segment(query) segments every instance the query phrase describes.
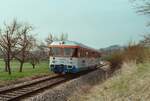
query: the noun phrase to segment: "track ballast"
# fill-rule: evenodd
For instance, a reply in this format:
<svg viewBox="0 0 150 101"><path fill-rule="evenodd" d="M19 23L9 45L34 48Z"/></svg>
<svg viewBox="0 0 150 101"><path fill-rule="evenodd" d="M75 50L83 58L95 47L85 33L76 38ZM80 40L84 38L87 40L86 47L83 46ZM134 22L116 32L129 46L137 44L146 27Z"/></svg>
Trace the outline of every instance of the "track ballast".
<svg viewBox="0 0 150 101"><path fill-rule="evenodd" d="M84 72L86 71L76 74L69 74L59 75L51 77L47 76L49 77L44 77L37 80L29 81L29 83L15 86L11 87L9 87L6 89L0 89L0 101L16 101L23 98L27 97L34 94L38 92L46 89L49 88L53 87L65 82L78 77L87 73L91 71L88 71Z"/></svg>

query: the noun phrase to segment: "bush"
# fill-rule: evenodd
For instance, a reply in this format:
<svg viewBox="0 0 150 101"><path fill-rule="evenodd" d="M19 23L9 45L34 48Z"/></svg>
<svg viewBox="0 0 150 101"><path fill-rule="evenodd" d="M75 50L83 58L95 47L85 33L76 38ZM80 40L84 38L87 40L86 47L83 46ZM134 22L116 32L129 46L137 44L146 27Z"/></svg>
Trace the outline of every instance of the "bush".
<svg viewBox="0 0 150 101"><path fill-rule="evenodd" d="M139 45L129 45L128 47L124 49L124 55L123 53L124 57L123 55L124 59L122 60L127 61L136 61L136 63L142 63L148 59L149 59L149 55L150 53L149 48Z"/></svg>
<svg viewBox="0 0 150 101"><path fill-rule="evenodd" d="M150 59L150 49L147 47L142 46L137 44L129 44L128 47L127 47L122 50L121 50L114 52L111 54L106 58L104 59L110 62L111 64L111 66L112 70L113 70L117 69L121 67L123 62L127 62L134 61L137 63L142 63L147 60L149 61Z"/></svg>
<svg viewBox="0 0 150 101"><path fill-rule="evenodd" d="M107 57L107 62L108 60L111 64L111 68L113 72L114 70L120 68L122 64L123 60L123 55L121 54L124 54L120 51L118 51L113 53Z"/></svg>

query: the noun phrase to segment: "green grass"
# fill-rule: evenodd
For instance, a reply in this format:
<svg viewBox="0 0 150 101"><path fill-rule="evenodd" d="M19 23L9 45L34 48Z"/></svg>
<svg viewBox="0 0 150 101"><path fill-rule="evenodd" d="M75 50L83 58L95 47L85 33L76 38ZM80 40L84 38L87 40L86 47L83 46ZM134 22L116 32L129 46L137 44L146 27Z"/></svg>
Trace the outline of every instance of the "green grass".
<svg viewBox="0 0 150 101"><path fill-rule="evenodd" d="M39 64L34 68L36 69L33 69L31 64L27 63L25 63L23 68L23 72L19 72L19 66L20 66L19 62L15 60L11 62L11 64L12 74L10 75L9 76L7 72L5 72L5 68L4 68L5 66L3 60L0 60L0 81L1 81L0 83L6 81L10 81L15 80L21 78L35 76L37 76L49 74L51 73L48 68L48 63L49 65L48 61L43 61L39 63L41 64Z"/></svg>

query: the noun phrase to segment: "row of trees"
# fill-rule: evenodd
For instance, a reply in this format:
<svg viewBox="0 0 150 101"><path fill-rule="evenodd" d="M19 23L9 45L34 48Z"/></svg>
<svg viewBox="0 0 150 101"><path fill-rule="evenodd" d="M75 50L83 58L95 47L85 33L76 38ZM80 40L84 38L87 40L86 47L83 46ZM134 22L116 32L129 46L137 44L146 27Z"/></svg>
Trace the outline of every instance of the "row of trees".
<svg viewBox="0 0 150 101"><path fill-rule="evenodd" d="M4 24L4 27L0 29L0 49L2 53L1 56L2 56L5 63L5 71L11 74L11 66L10 64L13 59L15 59L19 61L20 65L19 71L22 72L24 63L26 62L30 62L32 65L34 69L35 67L35 65L40 62L40 61L44 59L48 59L48 55L49 51L48 45L52 42L56 40L67 40L68 37L67 34L61 34L61 36L59 38L50 34L49 34L48 38L46 38L45 42L41 42L40 44L36 44L38 43L35 37L32 33L33 28L31 25L24 23L20 23L16 21L18 20L14 20L11 24Z"/></svg>

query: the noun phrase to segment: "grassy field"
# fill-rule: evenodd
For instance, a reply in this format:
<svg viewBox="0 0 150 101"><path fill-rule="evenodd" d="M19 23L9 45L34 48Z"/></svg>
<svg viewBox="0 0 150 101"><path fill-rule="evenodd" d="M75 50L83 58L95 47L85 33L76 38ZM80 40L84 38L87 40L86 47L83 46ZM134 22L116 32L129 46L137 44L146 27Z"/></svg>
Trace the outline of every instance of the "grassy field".
<svg viewBox="0 0 150 101"><path fill-rule="evenodd" d="M9 74L3 70L5 70L4 66L5 67L3 60L0 60L0 85L6 82L14 81L21 78L36 76L51 74L51 73L48 68L48 61L43 61L39 64L37 65L35 69L33 69L31 64L27 63L25 63L23 68L23 72L19 72L19 66L20 66L19 62L15 61L15 60L11 62L12 75L11 73L11 75L7 75Z"/></svg>

